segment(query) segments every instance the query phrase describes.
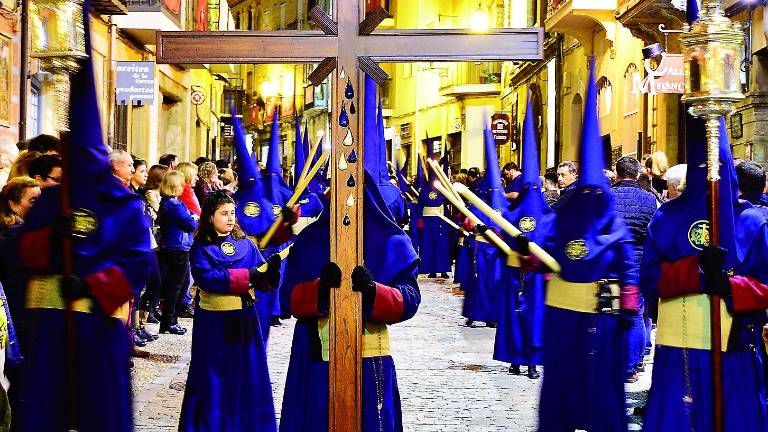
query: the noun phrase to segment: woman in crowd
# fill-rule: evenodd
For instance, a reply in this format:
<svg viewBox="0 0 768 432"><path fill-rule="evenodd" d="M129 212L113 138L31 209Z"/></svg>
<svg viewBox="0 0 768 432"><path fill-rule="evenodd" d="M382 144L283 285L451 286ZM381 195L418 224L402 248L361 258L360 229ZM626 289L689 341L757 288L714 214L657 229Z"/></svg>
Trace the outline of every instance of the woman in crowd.
<svg viewBox="0 0 768 432"><path fill-rule="evenodd" d="M228 168L219 169L219 178L222 184L222 189L227 191L228 193L233 194L236 192L238 184L237 177L236 173L232 169Z"/></svg>
<svg viewBox="0 0 768 432"><path fill-rule="evenodd" d="M158 165L153 165L148 172L147 180L142 190L150 211L150 215L152 219L152 225L153 235L150 240L153 245L155 259L158 264L158 275L162 275L162 270L159 266L159 252L157 240L158 236L157 215L160 206L161 198L159 190L162 180L169 170L168 166ZM140 305L140 318L142 322L155 324L160 322L160 312L158 308L159 300L162 290L162 279L159 284L153 282L150 276L150 281L141 298Z"/></svg>
<svg viewBox="0 0 768 432"><path fill-rule="evenodd" d="M164 303L160 325L160 333L184 334L187 329L178 325L176 308L178 296L181 291L186 289L185 281L189 272L189 252L193 238L193 233L197 227L197 221L179 198L185 187L185 175L178 171L169 171L163 179L160 188L162 198L157 219L160 232L160 257L165 270L165 276L163 292Z"/></svg>
<svg viewBox="0 0 768 432"><path fill-rule="evenodd" d="M253 242L249 240L236 223L234 201L225 191L215 191L204 202L200 223L190 254L192 273L199 287L195 327L193 331L191 360L182 409L179 431L204 431L275 432L277 428L275 412L263 338L259 329L259 318L255 304L254 290L271 291L277 287L280 277L280 258L274 254L263 268L257 267L264 264L264 259Z"/></svg>
<svg viewBox="0 0 768 432"><path fill-rule="evenodd" d="M218 170L213 162L206 161L199 165L198 170L198 175L199 179L196 184L194 190L199 203L203 203L208 195L217 190L222 188L222 184L218 176Z"/></svg>
<svg viewBox="0 0 768 432"><path fill-rule="evenodd" d="M650 155L650 157L645 161L645 165L648 176L651 178L651 183L654 190L660 195L667 189L666 181L663 178L669 166L667 158L665 153L661 151L657 151Z"/></svg>
<svg viewBox="0 0 768 432"><path fill-rule="evenodd" d="M183 192L179 198L189 210L189 211L198 216L200 216L201 212L200 203L194 191L194 188L198 181L198 167L190 162L183 162L178 165L176 170L183 173L185 183Z"/></svg>
<svg viewBox="0 0 768 432"><path fill-rule="evenodd" d="M24 176L28 176L29 172L29 166L33 160L43 154L35 151L27 151L20 154L11 167L10 172L8 178L9 180L17 177Z"/></svg>
<svg viewBox="0 0 768 432"><path fill-rule="evenodd" d="M10 390L5 381L0 392L7 390L11 406L14 410L14 420L20 418L24 375L22 348L26 349L23 338L28 335L29 326L25 314L25 298L26 278L13 247L11 246L25 217L41 194L41 189L37 181L29 177L21 176L12 179L3 187L0 202L0 283L0 300L3 306L0 310L0 326L7 326L7 341L1 345L5 352L5 374L12 385ZM0 407L0 419L4 417L3 411ZM15 321L11 321L11 310ZM6 291L11 295L6 299ZM0 368L0 377L3 372Z"/></svg>

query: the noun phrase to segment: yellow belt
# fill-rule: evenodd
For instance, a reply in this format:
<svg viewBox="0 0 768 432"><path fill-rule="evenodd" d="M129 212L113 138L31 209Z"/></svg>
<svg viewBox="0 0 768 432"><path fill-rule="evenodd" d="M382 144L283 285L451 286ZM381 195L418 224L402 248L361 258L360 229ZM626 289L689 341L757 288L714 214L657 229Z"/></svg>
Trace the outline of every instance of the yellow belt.
<svg viewBox="0 0 768 432"><path fill-rule="evenodd" d="M660 300L659 304L656 342L660 345L674 347L711 350L710 303L709 296L704 294L695 294L666 300ZM725 302L721 300L720 306L721 314L721 331L722 351L726 350L733 322L733 318L725 306Z"/></svg>
<svg viewBox="0 0 768 432"><path fill-rule="evenodd" d="M422 211L422 215L424 216L431 217L436 217L440 216L444 214L444 208L441 206L436 206L434 207L424 207Z"/></svg>
<svg viewBox="0 0 768 432"><path fill-rule="evenodd" d="M362 340L363 344L363 357L366 358L384 356L390 355L390 342L387 325L365 322L364 327L363 336ZM318 330L322 348L322 359L328 362L330 357L329 352L330 341L329 326L329 319L326 317L318 320Z"/></svg>
<svg viewBox="0 0 768 432"><path fill-rule="evenodd" d="M47 276L33 276L28 283L27 292L26 307L32 309L66 309L66 303L60 294L60 282L61 276L57 275L51 275ZM88 298L82 298L72 302L71 307L73 311L87 313L91 313L93 304L92 300ZM111 314L113 317L127 320L130 312L130 306L128 301Z"/></svg>
<svg viewBox="0 0 768 432"><path fill-rule="evenodd" d="M579 312L592 313L597 313L599 287L597 282L583 283L576 283L563 280L556 275L554 275L547 285L545 305Z"/></svg>
<svg viewBox="0 0 768 432"><path fill-rule="evenodd" d="M225 311L238 310L242 309L242 300L240 295L215 293L199 290L199 304L200 308L211 311ZM255 298L254 291L252 288L249 292L252 297Z"/></svg>

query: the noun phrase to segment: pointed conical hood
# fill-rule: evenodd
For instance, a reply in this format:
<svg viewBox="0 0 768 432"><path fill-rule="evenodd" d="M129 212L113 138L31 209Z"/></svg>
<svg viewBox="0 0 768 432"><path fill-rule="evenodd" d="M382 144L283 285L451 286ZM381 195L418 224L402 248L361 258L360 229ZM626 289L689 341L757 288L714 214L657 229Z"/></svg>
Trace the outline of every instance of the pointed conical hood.
<svg viewBox="0 0 768 432"><path fill-rule="evenodd" d="M264 173L265 195L268 200L273 203L272 209L275 215L279 214L281 207L285 205L292 195L291 189L287 185L282 175L280 145L279 109L276 109L271 131L268 158Z"/></svg>
<svg viewBox="0 0 768 432"><path fill-rule="evenodd" d="M365 170L369 172L394 219L399 220L405 215L405 209L399 189L389 181L388 169L386 163L386 151L384 137L384 122L380 105L377 110L377 86L374 80L366 73L365 78L364 99L364 160Z"/></svg>
<svg viewBox="0 0 768 432"><path fill-rule="evenodd" d="M408 193L410 190L410 185L406 177L406 167L402 166L401 168L399 161L397 161L396 168L397 175L399 188L402 193Z"/></svg>
<svg viewBox="0 0 768 432"><path fill-rule="evenodd" d="M238 189L234 197L236 204L236 214L237 222L247 235L256 236L263 234L271 225L275 218L272 208L274 203L266 199L260 171L248 153L246 144L245 135L239 118L235 114L235 109L230 109L233 114L232 121L235 136L234 143L234 149L237 159Z"/></svg>
<svg viewBox="0 0 768 432"><path fill-rule="evenodd" d="M504 215L512 224L516 226L532 240L538 242L549 232L549 226L552 222L553 212L544 199L539 176L540 172L539 153L536 137L536 132L533 119L533 112L530 97L528 97L525 117L523 127L521 188L515 209Z"/></svg>
<svg viewBox="0 0 768 432"><path fill-rule="evenodd" d="M416 162L417 166L416 171L417 172L415 182L415 186L418 190L422 188L426 182L426 178L424 172L423 163L421 157L417 152Z"/></svg>
<svg viewBox="0 0 768 432"><path fill-rule="evenodd" d="M695 21L699 19L700 11L698 3L698 0L687 0L686 20L688 24L692 24Z"/></svg>
<svg viewBox="0 0 768 432"><path fill-rule="evenodd" d="M708 220L708 203L707 198L708 182L706 176L706 152L707 142L705 121L687 114L686 131L686 183L684 191L679 197L665 203L660 207L649 226L649 233L664 256L674 260L698 253L702 246L701 241L709 236L704 232L707 225L701 222ZM727 267L734 267L742 258L740 249L736 249L735 217L735 207L738 202L738 185L729 142L723 117L720 121L720 139L719 143L720 169L719 194L720 246L728 250ZM733 254L734 249L740 254Z"/></svg>
<svg viewBox="0 0 768 432"><path fill-rule="evenodd" d="M594 77L595 64L593 57L590 61L590 68L580 153L580 168L575 190L562 205L554 222L555 232L552 250L553 256L562 266L562 277L566 280L574 282L590 282L609 277L622 277L626 275L617 273L613 262L622 245L631 239L621 217L616 214L613 195L603 171L604 160L597 118L597 95ZM622 282L634 284L637 280L628 280Z"/></svg>
<svg viewBox="0 0 768 432"><path fill-rule="evenodd" d="M588 85L585 102L584 116L579 156L579 171L578 186L585 187L585 186L601 188L607 190L609 185L603 170L605 158L602 140L599 127L597 108L597 88L595 78L595 60L593 56L590 61Z"/></svg>
<svg viewBox="0 0 768 432"><path fill-rule="evenodd" d="M91 58L91 46L89 18L90 0L83 4L85 40L85 51L89 56L79 61L81 69L72 76L69 111L70 128L68 148L69 152L68 165L64 173L70 177L70 200L72 208L95 209L99 201L98 195L95 191L93 185L97 185L98 192L121 196L131 192L113 176L108 147L104 144L93 69Z"/></svg>
<svg viewBox="0 0 768 432"><path fill-rule="evenodd" d="M501 182L501 176L495 142L491 129L486 121L484 129L484 138L486 171L482 181L482 192L486 203L496 210L500 212L504 210L508 207L508 202L503 192L503 188Z"/></svg>
<svg viewBox="0 0 768 432"><path fill-rule="evenodd" d="M304 166L306 162L306 155L304 151L304 145L301 132L301 125L300 118L296 115L296 122L295 129L296 133L295 148L295 157L294 168L293 183L294 189L298 181Z"/></svg>
<svg viewBox="0 0 768 432"><path fill-rule="evenodd" d="M265 169L269 173L274 173L282 177L280 143L279 107L275 109L275 113L273 119L269 144L269 148L268 157Z"/></svg>

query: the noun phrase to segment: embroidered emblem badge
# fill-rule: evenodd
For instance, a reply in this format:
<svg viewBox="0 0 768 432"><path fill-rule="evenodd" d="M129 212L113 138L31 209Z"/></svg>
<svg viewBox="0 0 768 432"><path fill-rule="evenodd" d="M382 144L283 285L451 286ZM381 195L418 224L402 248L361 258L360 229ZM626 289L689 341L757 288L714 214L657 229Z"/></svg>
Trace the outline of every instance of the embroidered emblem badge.
<svg viewBox="0 0 768 432"><path fill-rule="evenodd" d="M234 255L236 251L235 245L232 243L227 241L221 244L221 250L225 255L230 256Z"/></svg>
<svg viewBox="0 0 768 432"><path fill-rule="evenodd" d="M278 205L273 205L272 208L273 214L276 216L280 215L282 210L282 207Z"/></svg>
<svg viewBox="0 0 768 432"><path fill-rule="evenodd" d="M437 199L438 196L436 192L435 191L431 191L428 196L429 196L429 198L433 200L436 199Z"/></svg>
<svg viewBox="0 0 768 432"><path fill-rule="evenodd" d="M709 238L709 222L706 220L698 220L693 223L689 229L688 234L688 239L691 245L696 249L701 250L710 243Z"/></svg>
<svg viewBox="0 0 768 432"><path fill-rule="evenodd" d="M256 217L260 215L261 214L261 210L260 205L254 202L248 202L244 205L243 212L246 216L252 217Z"/></svg>
<svg viewBox="0 0 768 432"><path fill-rule="evenodd" d="M522 218L521 218L519 223L519 227L522 232L530 232L534 230L536 226L536 220L532 217L527 216Z"/></svg>
<svg viewBox="0 0 768 432"><path fill-rule="evenodd" d="M81 238L86 238L96 231L99 225L95 214L89 210L80 208L72 210L72 235Z"/></svg>
<svg viewBox="0 0 768 432"><path fill-rule="evenodd" d="M589 249L584 240L580 239L571 241L566 244L565 251L567 257L572 260L578 260L582 259L588 255Z"/></svg>

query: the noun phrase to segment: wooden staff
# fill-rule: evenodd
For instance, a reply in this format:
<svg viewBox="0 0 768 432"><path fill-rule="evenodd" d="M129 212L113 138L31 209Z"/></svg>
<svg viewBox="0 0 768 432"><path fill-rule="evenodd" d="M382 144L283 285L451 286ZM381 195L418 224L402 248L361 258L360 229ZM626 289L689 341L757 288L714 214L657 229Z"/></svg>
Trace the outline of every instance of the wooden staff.
<svg viewBox="0 0 768 432"><path fill-rule="evenodd" d="M281 260L281 261L286 259L289 254L290 250L293 245L294 244L292 244L277 253L277 256L279 256ZM258 271L262 273L266 273L268 269L268 263L266 262L256 268Z"/></svg>
<svg viewBox="0 0 768 432"><path fill-rule="evenodd" d="M286 207L291 207L295 205L301 195L319 170L329 158L330 152L326 150L320 157L316 164L311 169L308 174L302 177L297 185L293 195L290 198L286 204ZM259 248L262 249L266 248L279 226L283 220L282 214L279 214L262 239L259 244Z"/></svg>
<svg viewBox="0 0 768 432"><path fill-rule="evenodd" d="M75 314L72 300L65 300L65 325L68 398L67 402L68 424L68 431L79 431L77 399L78 386L75 369L77 362L75 323ZM63 167L62 180L60 191L60 215L69 219L72 213L71 204L72 189L71 180L72 170L70 165L72 161L70 150L71 139L69 132L60 132L60 138L61 142L60 155ZM63 276L66 277L75 275L74 270L73 243L70 231L62 238L63 270ZM69 228L71 230L71 219Z"/></svg>
<svg viewBox="0 0 768 432"><path fill-rule="evenodd" d="M483 223L477 216L468 209L466 207L460 199L457 200L455 195L447 190L440 183L435 183L435 188L457 207L457 209L470 219L474 223L477 225L482 225ZM506 255L514 254L512 250L496 233L491 230L487 230L483 235L492 243Z"/></svg>
<svg viewBox="0 0 768 432"><path fill-rule="evenodd" d="M517 237L523 233L476 195L469 190L465 185L458 183L453 186L455 190L496 223L506 232L513 237ZM541 247L534 242L530 242L529 247L531 254L537 257L543 263L549 267L553 272L558 273L561 271L561 267L557 261Z"/></svg>
<svg viewBox="0 0 768 432"><path fill-rule="evenodd" d="M455 200L462 202L462 200L459 194L455 190L451 184L450 181L442 170L442 169L437 162L431 159L427 159L427 163L436 175L439 182L443 185L444 189L452 195ZM449 199L449 201L454 202L454 200Z"/></svg>
<svg viewBox="0 0 768 432"><path fill-rule="evenodd" d="M469 233L465 231L462 231L462 228L453 221L446 217L446 216L438 214L437 217L438 217L451 227L455 229L460 231L463 235L468 236L469 236Z"/></svg>

